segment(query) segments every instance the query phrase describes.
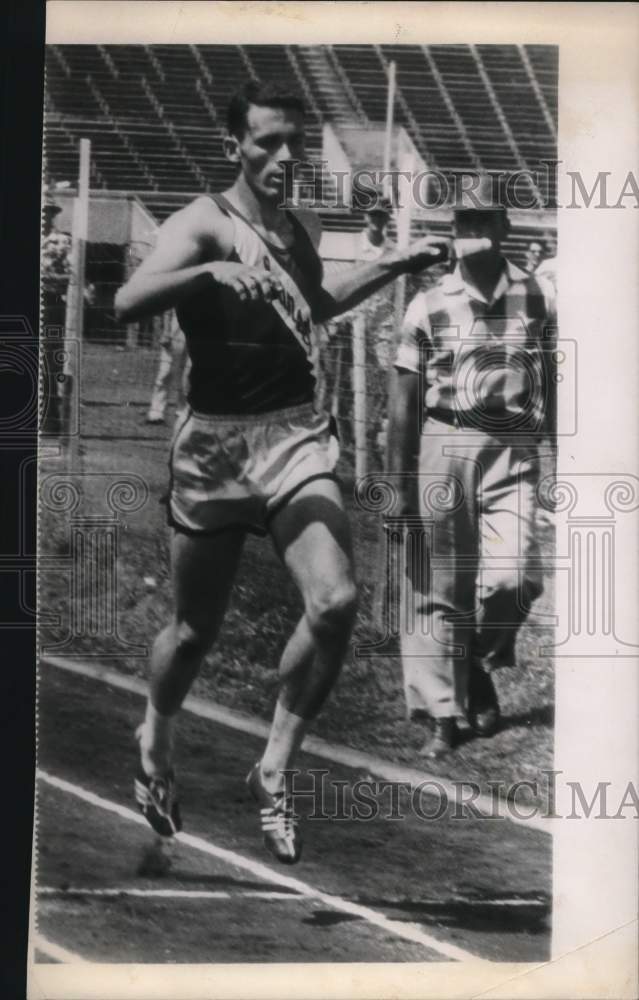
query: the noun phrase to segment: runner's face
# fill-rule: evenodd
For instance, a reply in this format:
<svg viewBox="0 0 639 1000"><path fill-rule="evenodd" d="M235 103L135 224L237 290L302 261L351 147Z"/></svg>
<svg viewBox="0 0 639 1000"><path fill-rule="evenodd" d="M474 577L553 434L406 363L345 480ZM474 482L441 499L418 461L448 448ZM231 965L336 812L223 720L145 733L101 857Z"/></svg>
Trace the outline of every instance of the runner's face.
<svg viewBox="0 0 639 1000"><path fill-rule="evenodd" d="M247 116L247 126L244 135L238 144L242 171L249 186L258 197L277 202L281 200L285 190L286 164L296 160L303 160L305 152L304 145L305 140L303 115L297 110L250 106Z"/></svg>

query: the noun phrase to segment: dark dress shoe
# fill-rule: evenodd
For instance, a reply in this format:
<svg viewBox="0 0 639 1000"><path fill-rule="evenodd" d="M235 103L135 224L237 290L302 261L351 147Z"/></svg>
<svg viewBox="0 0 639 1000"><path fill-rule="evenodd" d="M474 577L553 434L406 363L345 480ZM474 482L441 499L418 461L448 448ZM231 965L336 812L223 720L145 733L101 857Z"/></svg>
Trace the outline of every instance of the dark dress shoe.
<svg viewBox="0 0 639 1000"><path fill-rule="evenodd" d="M452 750L457 744L457 723L455 717L442 717L434 719L434 730L432 735L425 743L419 751L420 756L428 759L435 760L442 758Z"/></svg>
<svg viewBox="0 0 639 1000"><path fill-rule="evenodd" d="M500 724L500 710L497 694L491 676L481 666L475 665L471 668L469 684L469 698L468 721L471 728L478 737L490 737L496 733Z"/></svg>

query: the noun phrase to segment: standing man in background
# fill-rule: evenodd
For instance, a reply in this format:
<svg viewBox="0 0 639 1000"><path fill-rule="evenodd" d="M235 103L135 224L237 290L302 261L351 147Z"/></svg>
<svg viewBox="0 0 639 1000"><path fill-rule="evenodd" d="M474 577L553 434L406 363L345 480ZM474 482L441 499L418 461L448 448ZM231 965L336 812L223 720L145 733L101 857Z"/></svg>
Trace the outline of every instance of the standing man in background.
<svg viewBox="0 0 639 1000"><path fill-rule="evenodd" d="M555 295L557 294L557 240L555 235L551 232L544 233L545 251L542 261L538 266L535 273L537 278L549 282Z"/></svg>
<svg viewBox="0 0 639 1000"><path fill-rule="evenodd" d="M41 270L42 332L47 335L41 338L42 374L43 382L42 433L53 435L59 434L62 429L62 399L59 379L63 376L64 334L66 319L67 293L71 276L71 235L60 231L56 228L55 219L63 210L46 194L43 206L43 240L41 248ZM55 329L57 336L51 335Z"/></svg>
<svg viewBox="0 0 639 1000"><path fill-rule="evenodd" d="M532 240L529 244L526 251L525 270L530 274L534 274L536 271L543 257L543 248L542 243L538 240Z"/></svg>
<svg viewBox="0 0 639 1000"><path fill-rule="evenodd" d="M175 311L171 309L163 318L162 330L159 342L160 350L160 357L146 422L150 424L160 424L165 422L165 412L170 389L174 387L176 396L176 413L180 413L186 405L186 380L188 376L188 357L185 337L179 325Z"/></svg>
<svg viewBox="0 0 639 1000"><path fill-rule="evenodd" d="M408 306L396 359L389 411L388 468L399 495L399 513L421 514L427 553L409 588L403 625L412 612L414 625L402 634L402 655L407 706L410 716L434 718L434 733L421 752L434 759L448 753L457 743L457 719L465 716L478 736L491 736L499 726L499 704L491 673L494 668L514 665L516 635L542 585L536 542L536 487L540 476L538 442L553 433L546 336L554 317L554 306L544 286L503 257L500 247L510 228L505 205L494 190L495 178L472 176L473 184L455 200L453 228L457 267L427 292L420 292Z"/></svg>
<svg viewBox="0 0 639 1000"><path fill-rule="evenodd" d="M348 396L344 392L345 374L353 372L354 324L357 318L365 325L367 386L367 421L373 431L371 445L378 450L378 439L384 431L384 413L387 400L387 371L394 330L392 301L387 289L371 296L356 309L340 316L338 320L327 325L330 350L333 356L333 381L330 405L332 415L341 438L347 440L355 433L350 421L353 415ZM379 187L365 194L371 199L364 211L365 225L355 240L353 262L377 261L394 246L387 232L392 213L392 203Z"/></svg>
<svg viewBox="0 0 639 1000"><path fill-rule="evenodd" d="M365 210L366 225L358 237L355 252L355 260L360 261L377 260L393 245L389 237L387 231L392 212L391 200L380 191L375 191L371 206Z"/></svg>

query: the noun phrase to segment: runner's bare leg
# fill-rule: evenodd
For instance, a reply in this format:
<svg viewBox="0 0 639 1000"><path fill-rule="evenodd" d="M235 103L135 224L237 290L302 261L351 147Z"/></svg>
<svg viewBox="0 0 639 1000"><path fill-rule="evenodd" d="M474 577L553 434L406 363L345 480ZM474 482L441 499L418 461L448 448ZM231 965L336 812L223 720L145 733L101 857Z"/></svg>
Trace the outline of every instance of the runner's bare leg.
<svg viewBox="0 0 639 1000"><path fill-rule="evenodd" d="M212 536L190 536L174 531L171 543L171 561L175 608L172 620L159 634L154 643L151 658L151 682L146 714L140 742L143 768L149 776L165 773L171 762L175 718L199 670L203 660L216 638L225 615L245 536L243 530L231 528Z"/></svg>
<svg viewBox="0 0 639 1000"><path fill-rule="evenodd" d="M304 614L285 649L280 662L280 691L261 767L264 786L272 793L282 788L284 781L282 773L290 768L310 720L316 716L335 682L346 654L355 617L357 593L354 580L350 527L337 483L327 478L314 481L303 487L273 519L270 528L276 547L301 592L304 602Z"/></svg>

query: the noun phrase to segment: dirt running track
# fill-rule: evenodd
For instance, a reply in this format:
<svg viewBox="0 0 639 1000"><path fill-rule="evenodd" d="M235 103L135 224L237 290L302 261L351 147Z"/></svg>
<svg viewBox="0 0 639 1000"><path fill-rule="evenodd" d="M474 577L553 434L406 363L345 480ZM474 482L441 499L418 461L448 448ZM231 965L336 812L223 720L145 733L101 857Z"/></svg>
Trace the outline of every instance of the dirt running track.
<svg viewBox="0 0 639 1000"><path fill-rule="evenodd" d="M172 869L162 877L145 872L144 861L154 836L137 818L130 788L137 761L133 732L144 708L141 697L46 665L41 669L38 824L38 932L44 939L89 961L146 963L436 961L477 957L496 961L539 962L549 958L551 869L551 841L546 834L505 821L476 818L425 820L403 808L401 819L379 818L369 821L309 818L314 800L300 798L297 810L304 816L305 848L301 864L281 867L262 847L256 811L244 784L245 775L260 753L261 741L184 712L181 720L178 749L179 778L186 836L174 845ZM330 776L348 786L365 775L335 765ZM327 768L327 763L303 754L304 768ZM37 961L51 961L52 955L36 949ZM383 813L388 816L390 800L384 800Z"/></svg>

